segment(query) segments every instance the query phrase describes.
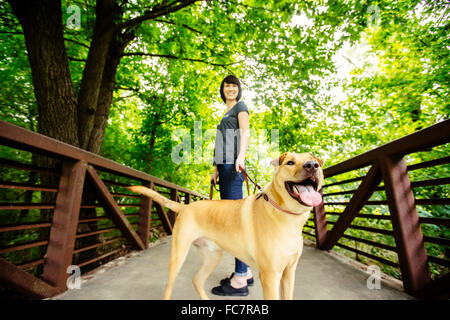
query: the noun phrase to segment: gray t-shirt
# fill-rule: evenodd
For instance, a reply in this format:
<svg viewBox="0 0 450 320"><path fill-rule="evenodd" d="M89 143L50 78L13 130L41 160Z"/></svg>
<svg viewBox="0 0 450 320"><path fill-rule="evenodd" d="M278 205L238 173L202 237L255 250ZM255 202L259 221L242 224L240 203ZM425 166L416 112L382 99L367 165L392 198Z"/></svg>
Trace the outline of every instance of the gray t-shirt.
<svg viewBox="0 0 450 320"><path fill-rule="evenodd" d="M243 101L239 101L227 112L221 120L217 128L214 153L214 160L213 165L228 163L234 163L240 151L240 134L238 116L239 112L245 112L249 113L247 106Z"/></svg>

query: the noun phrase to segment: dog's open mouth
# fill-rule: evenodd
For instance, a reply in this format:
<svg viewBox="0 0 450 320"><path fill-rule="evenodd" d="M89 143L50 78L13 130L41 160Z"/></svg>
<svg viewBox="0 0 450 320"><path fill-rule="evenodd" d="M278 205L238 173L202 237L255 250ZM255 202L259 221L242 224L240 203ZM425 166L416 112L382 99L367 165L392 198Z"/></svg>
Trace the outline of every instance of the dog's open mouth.
<svg viewBox="0 0 450 320"><path fill-rule="evenodd" d="M314 177L310 177L300 182L288 181L285 182L285 187L289 194L300 203L303 205L312 207L317 206L322 202L322 197L318 191L317 192L318 185Z"/></svg>

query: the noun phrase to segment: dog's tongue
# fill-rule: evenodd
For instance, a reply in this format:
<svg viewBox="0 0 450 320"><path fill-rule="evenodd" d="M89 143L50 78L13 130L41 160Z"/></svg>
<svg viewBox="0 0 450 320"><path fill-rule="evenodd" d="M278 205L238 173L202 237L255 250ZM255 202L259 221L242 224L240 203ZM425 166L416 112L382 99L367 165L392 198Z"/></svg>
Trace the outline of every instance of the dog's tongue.
<svg viewBox="0 0 450 320"><path fill-rule="evenodd" d="M299 185L295 185L294 190L295 193L295 187L297 188L298 194L302 202L309 206L318 206L322 202L322 198L320 194L316 191L314 189L311 185L301 185L297 184Z"/></svg>

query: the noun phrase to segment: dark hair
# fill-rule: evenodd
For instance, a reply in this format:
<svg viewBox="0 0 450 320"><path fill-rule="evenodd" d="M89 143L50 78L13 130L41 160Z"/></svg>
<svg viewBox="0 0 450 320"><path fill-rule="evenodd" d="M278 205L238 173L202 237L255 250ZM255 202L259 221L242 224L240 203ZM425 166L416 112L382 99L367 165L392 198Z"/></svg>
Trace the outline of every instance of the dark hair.
<svg viewBox="0 0 450 320"><path fill-rule="evenodd" d="M229 84L236 84L238 87L238 94L236 100L237 102L241 99L242 95L241 83L237 77L233 75L229 75L225 77L221 84L220 89L220 95L225 104L226 103L226 99L224 93L224 84L225 82Z"/></svg>

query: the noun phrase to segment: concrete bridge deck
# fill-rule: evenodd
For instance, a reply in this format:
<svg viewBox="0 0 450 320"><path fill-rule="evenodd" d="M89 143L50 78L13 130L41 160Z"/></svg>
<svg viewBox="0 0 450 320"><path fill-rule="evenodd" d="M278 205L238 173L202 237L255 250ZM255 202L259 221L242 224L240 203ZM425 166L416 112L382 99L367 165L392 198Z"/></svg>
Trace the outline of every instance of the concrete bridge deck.
<svg viewBox="0 0 450 320"><path fill-rule="evenodd" d="M158 244L144 251L134 252L108 263L93 273L83 276L80 289L72 289L52 299L59 300L108 300L112 299L127 300L157 300L162 298L168 274L168 265L170 249L170 237L163 240ZM329 300L405 300L414 298L401 291L400 281L382 280L380 289L368 289L367 280L370 275L349 264L344 262L334 254L318 250L306 244L296 272L295 292L294 299L299 300L314 300L318 299ZM200 257L192 245L185 262L177 278L174 290L173 299L186 300L196 300L200 298L192 285L192 279L200 267ZM246 297L219 297L210 293L211 288L218 285L220 280L234 271L234 258L224 251L222 261L207 281L206 289L211 299L220 300L226 299L233 300L256 300L263 299L262 288L255 270L255 285L249 288L250 294Z"/></svg>

